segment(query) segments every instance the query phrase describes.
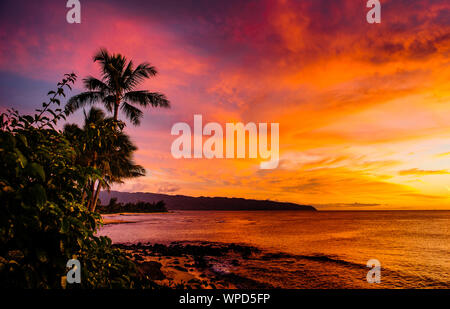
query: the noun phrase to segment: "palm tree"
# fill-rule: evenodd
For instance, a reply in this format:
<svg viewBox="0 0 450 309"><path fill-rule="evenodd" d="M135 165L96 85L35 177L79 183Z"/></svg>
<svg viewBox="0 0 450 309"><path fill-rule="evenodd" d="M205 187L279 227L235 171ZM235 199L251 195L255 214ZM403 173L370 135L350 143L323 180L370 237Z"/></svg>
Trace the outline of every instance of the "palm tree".
<svg viewBox="0 0 450 309"><path fill-rule="evenodd" d="M134 125L139 125L143 114L141 110L135 106L148 107L146 106L169 108L170 103L164 94L142 90L136 90L137 86L146 79L148 79L157 75L157 71L154 66L144 62L135 67L132 60L128 61L126 57L119 54L111 54L105 49L100 49L93 57L94 62L99 62L101 66L101 79L89 76L83 80L84 86L88 91L79 94L69 99L66 106L67 112L71 113L80 108L88 104L93 104L97 102L101 102L109 112L113 112L113 119L118 121L119 108Z"/></svg>
<svg viewBox="0 0 450 309"><path fill-rule="evenodd" d="M64 127L64 133L67 138L72 144L76 150L75 161L82 166L95 169L99 172L97 177L88 179L84 185L83 202L88 197L87 208L92 211L95 211L96 206L100 190L103 188L109 189L111 184L116 183L122 183L123 179L137 177L145 175L145 171L143 167L134 163L132 156L137 149L128 136L122 130L122 123L116 121L112 118L105 118L105 114L102 110L93 107L85 116L84 128L80 128L75 124L69 124Z"/></svg>

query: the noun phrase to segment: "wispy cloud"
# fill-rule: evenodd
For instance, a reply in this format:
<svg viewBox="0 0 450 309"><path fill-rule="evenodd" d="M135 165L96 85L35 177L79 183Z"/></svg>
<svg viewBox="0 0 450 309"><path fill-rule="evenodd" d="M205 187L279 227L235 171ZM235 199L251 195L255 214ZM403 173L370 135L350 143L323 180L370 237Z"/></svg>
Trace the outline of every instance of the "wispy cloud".
<svg viewBox="0 0 450 309"><path fill-rule="evenodd" d="M119 189L201 195L219 195L281 200L303 203L347 205L353 209L366 204L382 204L374 207L428 207L434 199L436 207L450 207L442 184L449 183L450 89L448 85L450 66L448 58L450 51L450 2L443 0L383 0L382 24L376 25L365 23L365 3L352 0L330 1L326 0L196 1L146 1L92 0L82 4L82 24L70 25L65 22L66 7L50 0L34 1L17 0L0 2L0 106L13 106L32 111L41 101L39 89L45 97L48 86L65 73L74 70L81 77L98 74L98 66L91 61L93 52L101 46L124 54L138 62L149 61L159 69L159 76L145 84L144 88L165 93L172 102L172 110L147 109L142 124L138 129L128 125L126 129L138 146L136 160L149 171L146 178L127 182ZM279 122L281 163L277 170L260 172L257 160L175 160L170 156L171 126L178 121L191 122L195 113L201 113L206 122ZM83 90L78 82L75 92ZM69 120L77 121L77 114Z"/></svg>
<svg viewBox="0 0 450 309"><path fill-rule="evenodd" d="M400 176L401 174L402 176L409 175L415 175L419 176L434 175L450 174L450 172L447 170L423 170L415 168L411 168L413 169L403 170L398 172Z"/></svg>

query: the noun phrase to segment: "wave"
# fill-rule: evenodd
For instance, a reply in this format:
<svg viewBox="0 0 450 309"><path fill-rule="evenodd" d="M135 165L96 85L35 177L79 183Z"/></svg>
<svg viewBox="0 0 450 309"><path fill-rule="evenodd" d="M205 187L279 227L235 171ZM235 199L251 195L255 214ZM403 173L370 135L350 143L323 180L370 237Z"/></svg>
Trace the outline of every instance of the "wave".
<svg viewBox="0 0 450 309"><path fill-rule="evenodd" d="M262 256L261 259L266 260L270 259L291 258L299 260L307 260L319 262L329 263L333 263L351 267L360 268L366 268L366 265L360 264L342 259L334 255L319 254L305 255L297 255L279 252L277 253L267 253Z"/></svg>

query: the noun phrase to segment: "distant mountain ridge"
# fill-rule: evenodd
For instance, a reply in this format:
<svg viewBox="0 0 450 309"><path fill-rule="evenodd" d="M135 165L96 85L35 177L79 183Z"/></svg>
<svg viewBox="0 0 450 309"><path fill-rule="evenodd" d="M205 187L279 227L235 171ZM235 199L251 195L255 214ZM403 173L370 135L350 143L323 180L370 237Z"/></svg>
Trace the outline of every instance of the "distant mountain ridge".
<svg viewBox="0 0 450 309"><path fill-rule="evenodd" d="M154 193L138 192L133 193L129 192L110 191L110 193L103 191L100 194L100 199L102 204L108 204L111 198L117 198L117 201L123 203L135 203L140 201L153 203L160 201L164 201L168 210L287 210L310 211L317 211L313 206L266 200L260 200L237 198L215 197L195 197L180 195L171 195Z"/></svg>

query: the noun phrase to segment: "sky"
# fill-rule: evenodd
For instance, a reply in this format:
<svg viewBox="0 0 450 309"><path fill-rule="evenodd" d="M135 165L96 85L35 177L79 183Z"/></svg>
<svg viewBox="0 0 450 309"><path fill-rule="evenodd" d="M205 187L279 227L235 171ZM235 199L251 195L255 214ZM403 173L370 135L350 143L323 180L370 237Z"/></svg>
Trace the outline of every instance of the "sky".
<svg viewBox="0 0 450 309"><path fill-rule="evenodd" d="M354 0L160 1L81 0L81 24L67 24L65 1L20 1L1 0L0 5L0 110L13 107L27 114L37 108L64 73L75 72L79 77L72 95L84 91L81 80L88 75L99 76L99 65L91 60L93 55L100 47L125 55L136 63L149 62L158 69L159 75L141 84L140 88L164 93L171 102L171 109L146 108L141 125L135 128L130 122L125 129L139 148L135 155L136 162L145 167L147 175L113 187L120 191L253 198L309 204L325 210L430 209L450 209L450 10L450 3L445 0L381 0L381 24L369 24L366 20L366 0ZM202 114L203 122L234 123L279 123L280 162L276 169L264 170L259 168L260 159L174 159L170 151L172 142L171 127L178 122L193 124L194 114ZM78 111L67 120L82 124L82 111Z"/></svg>

